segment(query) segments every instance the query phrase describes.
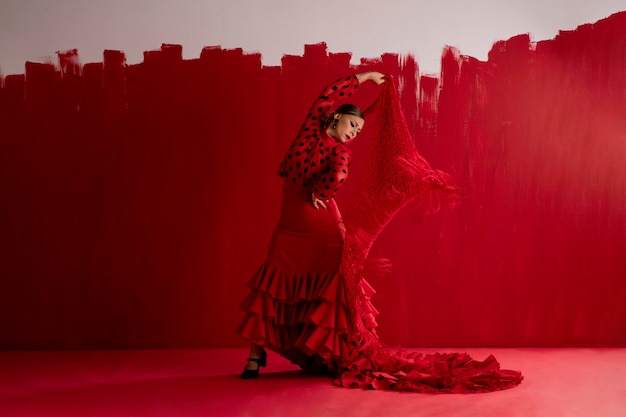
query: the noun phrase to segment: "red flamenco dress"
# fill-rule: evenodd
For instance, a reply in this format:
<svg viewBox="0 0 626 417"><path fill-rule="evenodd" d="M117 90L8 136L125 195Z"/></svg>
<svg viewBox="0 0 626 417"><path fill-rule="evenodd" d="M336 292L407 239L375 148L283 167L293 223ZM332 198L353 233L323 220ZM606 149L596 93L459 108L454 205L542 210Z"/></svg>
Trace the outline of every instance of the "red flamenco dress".
<svg viewBox="0 0 626 417"><path fill-rule="evenodd" d="M389 351L382 346L375 332L377 312L369 300L375 292L363 277L364 271L376 263L367 256L374 240L397 212L416 197L431 197L441 194L456 195L457 189L450 185L446 174L433 169L417 152L403 117L393 80L388 78L378 99L370 109L377 112L376 135L358 185L355 202L342 221L333 197L347 177L351 153L345 145L326 134L323 122L336 100L351 96L359 87L357 77L351 76L337 81L326 88L313 104L305 121L281 164L279 172L284 181L280 218L269 245L267 259L248 283L251 291L241 305L246 314L237 332L243 339L274 351L306 370L317 372L327 371L337 375L334 383L340 386L420 392L485 392L515 387L523 378L518 371L501 370L493 355L481 362L458 353L429 355ZM311 193L328 202L328 210L314 208L311 202Z"/></svg>

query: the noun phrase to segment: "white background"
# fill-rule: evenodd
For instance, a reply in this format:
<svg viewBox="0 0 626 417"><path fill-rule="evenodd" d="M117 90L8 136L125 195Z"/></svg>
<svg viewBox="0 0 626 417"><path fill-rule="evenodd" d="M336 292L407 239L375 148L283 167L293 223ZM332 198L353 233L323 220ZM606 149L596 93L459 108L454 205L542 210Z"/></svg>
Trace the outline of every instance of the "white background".
<svg viewBox="0 0 626 417"><path fill-rule="evenodd" d="M56 62L55 52L77 48L82 63L101 62L104 49L123 50L129 64L142 62L143 51L159 48L162 43L182 44L184 59L197 58L203 46L221 46L225 48L242 48L247 52L261 52L264 65L279 65L283 54L301 55L305 44L326 42L330 52L352 52L353 64L363 58L375 58L386 52L415 55L423 73L439 73L442 48L446 45L457 46L462 54L485 60L493 42L528 32L534 41L552 39L561 30L571 30L582 24L595 22L616 12L626 10L626 0L364 0L360 1L330 0L305 1L299 0L12 0L0 0L0 72L4 75L24 72L24 62Z"/></svg>

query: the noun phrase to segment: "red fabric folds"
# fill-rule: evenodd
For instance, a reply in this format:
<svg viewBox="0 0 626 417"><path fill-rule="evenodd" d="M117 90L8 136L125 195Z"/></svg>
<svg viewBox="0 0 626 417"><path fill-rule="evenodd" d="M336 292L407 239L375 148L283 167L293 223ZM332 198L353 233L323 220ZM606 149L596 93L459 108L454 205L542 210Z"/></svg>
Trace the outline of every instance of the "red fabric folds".
<svg viewBox="0 0 626 417"><path fill-rule="evenodd" d="M460 190L454 186L446 173L433 169L417 151L403 115L393 80L388 79L379 98L371 110L378 112L377 131L358 185L354 203L344 219L346 230L342 256L341 275L345 285L349 323L348 336L358 352L357 359L334 381L338 386L434 393L439 392L462 393L494 391L514 387L522 381L522 374L516 371L501 370L498 362L492 355L480 363L468 355L458 353L423 355L400 351L394 352L384 349L377 336L363 317L367 317L366 297L362 290L363 275L367 268L369 251L376 238L397 212L414 199L421 198L427 212L437 211L442 204L455 204Z"/></svg>
<svg viewBox="0 0 626 417"><path fill-rule="evenodd" d="M389 390L428 393L469 393L488 392L516 387L521 381L521 374L515 371L500 370L500 365L492 354L483 361L476 361L466 354L454 353L444 354L440 353L425 355L399 351L392 354L388 354L381 352L376 360L370 360L365 356L360 356L358 360L353 363L351 369L341 374L333 383L340 386L352 388L382 389ZM378 371L374 369L384 369L387 371Z"/></svg>
<svg viewBox="0 0 626 417"><path fill-rule="evenodd" d="M352 318L351 333L354 340L361 349L381 347L376 337L368 332L360 319L362 296L357 290L365 269L375 260L368 259L369 251L376 238L397 212L419 196L425 203L427 212L436 211L440 204L439 194L446 194L450 197L458 197L459 191L446 173L433 169L425 159L418 153L404 117L393 79L388 77L380 96L366 113L377 113L376 132L358 185L355 199L344 220L346 232L342 258L341 271L346 287L349 299L348 308ZM452 203L457 198L449 198L447 202Z"/></svg>

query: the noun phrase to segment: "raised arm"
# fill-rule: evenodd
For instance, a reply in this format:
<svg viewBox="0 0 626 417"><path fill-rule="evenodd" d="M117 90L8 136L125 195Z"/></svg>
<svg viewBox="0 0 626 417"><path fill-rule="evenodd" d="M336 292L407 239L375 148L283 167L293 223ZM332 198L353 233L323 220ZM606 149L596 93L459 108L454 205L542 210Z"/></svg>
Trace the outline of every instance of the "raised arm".
<svg viewBox="0 0 626 417"><path fill-rule="evenodd" d="M360 82L356 76L347 76L339 79L324 88L316 100L312 104L308 115L303 126L303 130L314 136L320 132L323 127L323 122L325 118L331 111L332 106L336 101L345 97L351 97L354 92L358 89Z"/></svg>
<svg viewBox="0 0 626 417"><path fill-rule="evenodd" d="M303 126L306 131L318 133L317 130L323 128L323 120L330 112L333 105L337 100L352 96L354 92L358 89L359 85L367 81L373 82L379 85L384 83L386 76L380 72L372 71L341 78L324 88L321 93L311 106L309 114Z"/></svg>
<svg viewBox="0 0 626 417"><path fill-rule="evenodd" d="M320 207L327 208L325 201L333 197L341 186L347 177L350 163L350 151L343 147L339 147L344 149L333 150L327 161L326 169L322 172L322 176L313 182L312 197L312 201L313 205L316 209ZM316 110L320 113L313 117L319 118L326 117L330 111L332 102L326 98L332 98L333 94L346 95L351 95L351 90L356 90L359 84L369 81L379 85L385 82L386 76L379 72L374 71L357 74L354 77L349 77L344 80L340 80L327 88L320 98L319 104L314 104L312 111ZM352 78L352 83L348 85L342 84L350 80ZM355 79L358 84L354 84Z"/></svg>

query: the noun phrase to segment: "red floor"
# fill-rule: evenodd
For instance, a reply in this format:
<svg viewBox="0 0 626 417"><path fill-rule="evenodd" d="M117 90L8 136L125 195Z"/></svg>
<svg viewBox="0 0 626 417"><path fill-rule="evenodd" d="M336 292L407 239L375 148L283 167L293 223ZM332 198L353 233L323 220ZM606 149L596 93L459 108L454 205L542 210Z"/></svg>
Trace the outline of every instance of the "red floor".
<svg viewBox="0 0 626 417"><path fill-rule="evenodd" d="M626 417L626 349L453 349L466 351L479 360L493 352L504 367L523 370L526 379L521 386L511 390L485 394L456 395L452 394L435 395L357 390L334 387L328 378L305 374L275 355L270 355L268 366L257 380L242 380L238 378L246 351L242 349L196 350L55 352L0 352L0 417L34 416L128 417L175 416L360 416L434 416L461 417L465 416L582 417Z"/></svg>

